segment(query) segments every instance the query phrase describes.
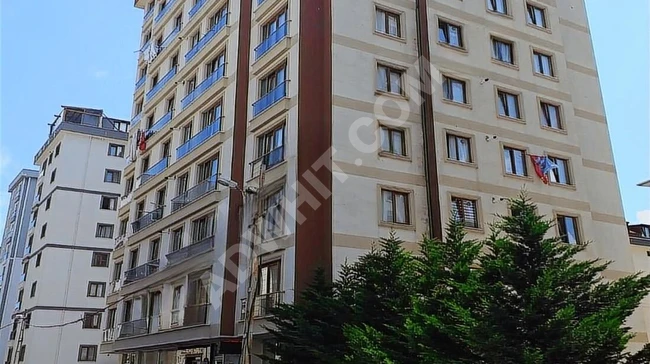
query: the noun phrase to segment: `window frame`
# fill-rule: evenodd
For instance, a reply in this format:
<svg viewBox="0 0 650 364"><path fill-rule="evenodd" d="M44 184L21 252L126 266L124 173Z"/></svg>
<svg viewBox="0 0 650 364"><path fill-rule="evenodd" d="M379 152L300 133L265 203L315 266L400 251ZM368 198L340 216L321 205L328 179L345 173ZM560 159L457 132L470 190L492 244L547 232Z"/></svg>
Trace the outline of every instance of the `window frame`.
<svg viewBox="0 0 650 364"><path fill-rule="evenodd" d="M405 38L405 33L403 17L404 13L398 10L394 9L378 4L374 4L374 33L379 35L401 40ZM390 21L391 17L396 19L397 34L390 34ZM383 13L384 21L383 25L384 29L379 29L378 16L381 11Z"/></svg>
<svg viewBox="0 0 650 364"><path fill-rule="evenodd" d="M387 63L380 61L376 61L375 78L375 92L383 95L387 95L399 97L407 97L405 83L406 69L397 65ZM399 93L392 92L391 81L391 77L394 73L399 74L400 88ZM386 73L385 75L387 83L386 86L386 90L381 90L379 79L380 71Z"/></svg>
<svg viewBox="0 0 650 364"><path fill-rule="evenodd" d="M518 69L518 64L517 49L515 41L513 41L499 35L491 34L490 37L490 56L493 63L512 68ZM501 43L509 46L509 54L511 62L506 61L501 59L497 57L496 47L497 43Z"/></svg>
<svg viewBox="0 0 650 364"><path fill-rule="evenodd" d="M551 154L547 154L547 157L553 162L557 164L559 159L564 166L564 174L566 178L566 182L559 182L559 175L555 175L556 168L551 170L548 175L549 181L550 184L563 187L574 188L575 186L574 181L574 177L572 171L572 166L571 159L568 157ZM556 179L556 181L552 181L551 176L553 175Z"/></svg>
<svg viewBox="0 0 650 364"><path fill-rule="evenodd" d="M37 281L33 281L30 287L30 298L34 298L36 294L37 290Z"/></svg>
<svg viewBox="0 0 650 364"><path fill-rule="evenodd" d="M113 196L101 195L100 198L100 210L112 211L116 211L119 202L117 197ZM108 200L108 208L104 208L104 202ZM113 204L109 203L112 199L114 202ZM112 208L111 209L111 204L114 207Z"/></svg>
<svg viewBox="0 0 650 364"><path fill-rule="evenodd" d="M581 229L582 227L579 215L565 212L554 211L557 238L562 242L571 245L578 245L582 244L582 238L583 234ZM563 229L566 230L566 227L563 228L560 223L560 218L565 218L572 219L573 223L574 223L575 243L573 243L563 238L562 231ZM567 239L568 239L568 235L564 235Z"/></svg>
<svg viewBox="0 0 650 364"><path fill-rule="evenodd" d="M531 47L531 57L533 70L533 74L536 76L554 80L557 80L557 68L555 56L552 52L547 51L537 48ZM541 57L547 57L548 59L550 70L550 75L539 71L543 71L542 61ZM541 65L540 66L540 70L537 69L537 64Z"/></svg>
<svg viewBox="0 0 650 364"><path fill-rule="evenodd" d="M97 222L96 229L95 238L98 238L113 239L115 230L115 228L114 224L98 223ZM108 229L109 232L110 230L110 234L100 234L100 232L104 229Z"/></svg>
<svg viewBox="0 0 650 364"><path fill-rule="evenodd" d="M481 205L479 197L465 195L453 193L451 193L449 198L450 208L450 213L452 218L454 218L453 213L454 207L459 208L454 204L466 202L471 202L474 210L474 224L467 224L468 221L465 218L464 213L461 222L466 229L478 230L482 230L482 220ZM462 206L458 211L464 211L466 207Z"/></svg>
<svg viewBox="0 0 650 364"><path fill-rule="evenodd" d="M501 143L501 156L503 168L503 172L505 176L513 177L518 178L530 179L530 168L528 164L528 158L529 154L527 148L509 144L505 144ZM511 153L510 157L511 163L511 168L512 172L508 172L507 162L505 155L506 149L517 151L522 153L522 158L523 162L522 166L523 170L523 174L516 173L516 160L515 155Z"/></svg>
<svg viewBox="0 0 650 364"><path fill-rule="evenodd" d="M121 171L112 169L105 169L104 180L105 183L114 183L119 184L121 179ZM106 178L110 175L112 177L110 180Z"/></svg>
<svg viewBox="0 0 650 364"><path fill-rule="evenodd" d="M455 105L462 106L471 107L470 92L470 84L469 80L444 74L442 73L443 101ZM462 95L463 101L461 102L454 100L453 83L460 83L462 86Z"/></svg>
<svg viewBox="0 0 650 364"><path fill-rule="evenodd" d="M102 319L102 313L100 312L84 312L84 314L82 320L82 329L101 329Z"/></svg>
<svg viewBox="0 0 650 364"><path fill-rule="evenodd" d="M567 134L565 120L563 112L563 107L561 103L556 102L538 97L538 109L540 122L540 126L544 129L552 131ZM551 122L551 125L547 125L544 120L545 116L545 106L548 106L556 108L557 120L558 128L553 127Z"/></svg>
<svg viewBox="0 0 650 364"><path fill-rule="evenodd" d="M486 10L488 13L496 15L503 16L510 18L512 18L511 9L511 5L509 0L487 0L485 2ZM504 4L503 5L505 11L504 12L500 12L497 10L498 6L494 8L494 10L490 9L490 7L491 1L496 1L494 2L500 1Z"/></svg>
<svg viewBox="0 0 650 364"><path fill-rule="evenodd" d="M541 30L548 31L550 30L550 26L548 16L548 10L546 7L535 4L529 1L526 2L525 10L526 24L530 26ZM540 10L542 14L542 21L543 25L536 24L531 15L530 10L532 7L536 10Z"/></svg>
<svg viewBox="0 0 650 364"><path fill-rule="evenodd" d="M78 357L77 361L80 362L96 362L97 360L98 349L98 345L79 345L78 353ZM85 349L85 355L81 355L84 354Z"/></svg>
<svg viewBox="0 0 650 364"><path fill-rule="evenodd" d="M106 293L106 283L104 282L94 281L90 281L88 282L87 291L87 296L85 297L97 298L101 298L105 297ZM91 294L93 290L94 287L94 295L91 295Z"/></svg>
<svg viewBox="0 0 650 364"><path fill-rule="evenodd" d="M523 94L521 92L499 87L496 87L496 96L496 114L498 118L525 123L524 111L522 98ZM508 96L515 96L517 103L517 117L512 116L508 115L509 109L507 99ZM506 101L504 105L504 114L501 114L500 110L501 108L501 94L504 94L506 97Z"/></svg>
<svg viewBox="0 0 650 364"><path fill-rule="evenodd" d="M397 127L379 123L379 141L379 153L381 156L385 156L401 158L409 158L410 154L408 139L409 141L408 130L409 129ZM394 144L393 135L395 133L401 134L401 143L402 153L396 152ZM388 150L383 149L383 145L382 141L384 132L387 132Z"/></svg>
<svg viewBox="0 0 650 364"><path fill-rule="evenodd" d="M464 36L464 24L451 20L446 18L438 17L438 30L437 43L446 47L458 50L467 50L466 43ZM460 45L451 44L451 40L449 37L449 27L457 27L459 32L458 37ZM440 31L447 33L448 43L440 39ZM445 29L441 29L444 24Z"/></svg>
<svg viewBox="0 0 650 364"><path fill-rule="evenodd" d="M414 205L413 190L405 189L393 186L379 185L378 188L378 201L379 225L384 226L403 229L415 229L413 210ZM392 221L388 221L384 220L384 192L390 192L392 195L393 217ZM396 195L401 195L405 196L405 218L406 222L403 223L396 221L397 213L397 208L395 200Z"/></svg>
<svg viewBox="0 0 650 364"><path fill-rule="evenodd" d="M475 159L477 154L475 150L474 139L472 135L458 132L454 130L445 130L445 141L446 157L447 161L464 165L476 166L476 162ZM469 161L464 161L460 159L452 158L451 151L449 147L450 143L450 138L456 139L456 154L458 155L458 138L465 139L468 141L468 147Z"/></svg>
<svg viewBox="0 0 650 364"><path fill-rule="evenodd" d="M107 153L108 156L120 157L124 157L125 147L124 145L113 143L109 143L109 145ZM115 153L112 153L114 149Z"/></svg>
<svg viewBox="0 0 650 364"><path fill-rule="evenodd" d="M91 262L91 267L105 267L105 268L109 267L110 255L110 253L102 252L94 252L92 253Z"/></svg>

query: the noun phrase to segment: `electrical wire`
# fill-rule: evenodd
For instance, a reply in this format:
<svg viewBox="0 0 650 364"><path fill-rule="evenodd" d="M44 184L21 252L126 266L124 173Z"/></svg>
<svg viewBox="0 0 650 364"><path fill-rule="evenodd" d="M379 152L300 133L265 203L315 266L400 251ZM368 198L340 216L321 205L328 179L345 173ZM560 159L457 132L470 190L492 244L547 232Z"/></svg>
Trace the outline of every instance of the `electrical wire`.
<svg viewBox="0 0 650 364"><path fill-rule="evenodd" d="M55 328L67 326L73 324L80 322L84 320L85 319L81 318L76 320L60 324L48 325L41 325L29 324L29 328L35 327L36 328Z"/></svg>

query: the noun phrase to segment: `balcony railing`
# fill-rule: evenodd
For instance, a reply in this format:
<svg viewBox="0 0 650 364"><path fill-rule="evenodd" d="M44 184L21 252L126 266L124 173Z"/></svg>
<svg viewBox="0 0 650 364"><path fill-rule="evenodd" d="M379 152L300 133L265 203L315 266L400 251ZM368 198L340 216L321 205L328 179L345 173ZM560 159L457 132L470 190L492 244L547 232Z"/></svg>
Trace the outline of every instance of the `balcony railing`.
<svg viewBox="0 0 650 364"><path fill-rule="evenodd" d="M176 0L169 0L165 5L160 11L157 15L154 20L155 22L159 22L168 12L171 7L172 7Z"/></svg>
<svg viewBox="0 0 650 364"><path fill-rule="evenodd" d="M156 50L156 54L160 54L163 50L167 48L176 37L176 36L180 31L180 26L176 26L170 33L162 42L158 47Z"/></svg>
<svg viewBox="0 0 650 364"><path fill-rule="evenodd" d="M154 133L159 131L172 120L173 116L173 110L168 112L157 121L147 130L146 135L148 136Z"/></svg>
<svg viewBox="0 0 650 364"><path fill-rule="evenodd" d="M143 18L143 22L145 22L153 15L154 11L154 7L151 7L145 14Z"/></svg>
<svg viewBox="0 0 650 364"><path fill-rule="evenodd" d="M258 6L265 2L265 0L257 0L257 2Z"/></svg>
<svg viewBox="0 0 650 364"><path fill-rule="evenodd" d="M183 326L188 326L203 325L207 323L208 314L209 308L211 304L205 303L206 304L190 305L185 307L184 313Z"/></svg>
<svg viewBox="0 0 650 364"><path fill-rule="evenodd" d="M151 225L162 218L163 212L163 207L159 207L154 210L144 215L140 218L132 223L132 228L134 234L141 230Z"/></svg>
<svg viewBox="0 0 650 364"><path fill-rule="evenodd" d="M196 4L191 8L188 14L190 19L201 9L204 4L205 4L206 0L198 0Z"/></svg>
<svg viewBox="0 0 650 364"><path fill-rule="evenodd" d="M225 65L220 65L214 72L203 81L181 101L181 105L183 110L187 108L191 104L202 95L213 85L224 77Z"/></svg>
<svg viewBox="0 0 650 364"><path fill-rule="evenodd" d="M121 280L116 280L118 281L114 281L110 282L109 287L109 293L112 294L118 292L121 288L122 283Z"/></svg>
<svg viewBox="0 0 650 364"><path fill-rule="evenodd" d="M182 145L176 149L176 159L179 160L188 154L195 149L201 144L209 139L221 131L221 116L219 119L202 130Z"/></svg>
<svg viewBox="0 0 650 364"><path fill-rule="evenodd" d="M118 339L121 339L135 336L148 334L149 330L148 319L146 318L136 320L127 322L125 322L120 324L119 335Z"/></svg>
<svg viewBox="0 0 650 364"><path fill-rule="evenodd" d="M253 104L253 116L257 116L277 102L286 97L287 93L287 89L288 81L285 80L276 87L266 94Z"/></svg>
<svg viewBox="0 0 650 364"><path fill-rule="evenodd" d="M140 49L140 54L144 54L150 46L151 44L151 40L149 40L144 43L144 44Z"/></svg>
<svg viewBox="0 0 650 364"><path fill-rule="evenodd" d="M146 75L142 75L138 81L137 81L135 85L135 89L136 91L142 87L145 83L146 79Z"/></svg>
<svg viewBox="0 0 650 364"><path fill-rule="evenodd" d="M211 39L213 39L215 35L219 33L225 27L227 23L227 17L221 17L205 35L186 53L185 58L186 63L190 61L195 55L209 43Z"/></svg>
<svg viewBox="0 0 650 364"><path fill-rule="evenodd" d="M131 283L145 278L152 274L157 273L159 266L159 260L153 260L146 263L135 268L129 270L125 272L125 284Z"/></svg>
<svg viewBox="0 0 650 364"><path fill-rule="evenodd" d="M151 167L146 171L138 178L140 178L141 186L152 178L159 174L167 168L169 159L168 157L165 157L161 159L161 160Z"/></svg>
<svg viewBox="0 0 650 364"><path fill-rule="evenodd" d="M283 298L284 292L275 292L267 294L258 295L255 300L252 310L253 318L261 318L265 317L270 316L273 309L283 302ZM247 315L247 310L249 309L247 305L247 300L245 297L241 302L241 318L245 319Z"/></svg>
<svg viewBox="0 0 650 364"><path fill-rule="evenodd" d="M262 168L266 170L271 168L275 166L284 161L284 146L279 146L274 149L268 153L262 156L250 163L251 167L251 178L254 178L260 175Z"/></svg>
<svg viewBox="0 0 650 364"><path fill-rule="evenodd" d="M256 60L260 58L274 46L287 36L288 32L288 22L286 22L281 25L265 39L255 48L255 52Z"/></svg>
<svg viewBox="0 0 650 364"><path fill-rule="evenodd" d="M164 87L166 83L172 79L176 74L177 70L177 66L173 66L168 72L162 79L160 79L158 83L153 86L152 87L147 93L146 96L147 99L151 99L153 97Z"/></svg>
<svg viewBox="0 0 650 364"><path fill-rule="evenodd" d="M178 263L189 258L200 255L213 249L215 237L211 235L211 237L206 238L173 252L166 255L167 259L169 265L173 265Z"/></svg>
<svg viewBox="0 0 650 364"><path fill-rule="evenodd" d="M141 120L142 116L142 112L140 112L131 119L131 123L130 127L133 128L133 126L137 124Z"/></svg>
<svg viewBox="0 0 650 364"><path fill-rule="evenodd" d="M217 182L216 184L217 176L215 175L199 183L185 192L174 198L171 202L171 211L172 213L201 198L204 195L217 189Z"/></svg>
<svg viewBox="0 0 650 364"><path fill-rule="evenodd" d="M108 329L104 329L102 335L102 342L106 343L109 342L113 342L115 339L115 328L106 328Z"/></svg>

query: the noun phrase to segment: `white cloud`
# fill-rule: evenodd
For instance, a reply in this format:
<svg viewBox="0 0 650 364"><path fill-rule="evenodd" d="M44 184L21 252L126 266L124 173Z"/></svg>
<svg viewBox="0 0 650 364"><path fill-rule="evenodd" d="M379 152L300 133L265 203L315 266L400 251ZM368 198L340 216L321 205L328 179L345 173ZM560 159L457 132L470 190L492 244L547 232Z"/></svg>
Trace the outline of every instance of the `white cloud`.
<svg viewBox="0 0 650 364"><path fill-rule="evenodd" d="M643 210L637 212L636 217L638 222L644 224L649 224L650 226L650 210Z"/></svg>

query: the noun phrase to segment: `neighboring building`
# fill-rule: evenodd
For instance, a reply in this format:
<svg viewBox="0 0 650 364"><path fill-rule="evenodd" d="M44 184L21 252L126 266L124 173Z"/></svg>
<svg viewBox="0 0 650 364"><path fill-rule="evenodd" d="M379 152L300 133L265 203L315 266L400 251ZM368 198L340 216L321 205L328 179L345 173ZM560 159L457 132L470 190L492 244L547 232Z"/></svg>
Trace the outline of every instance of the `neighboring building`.
<svg viewBox="0 0 650 364"><path fill-rule="evenodd" d="M9 185L8 190L10 196L8 204L7 215L0 254L0 267L2 273L0 277L0 327L4 327L12 322L18 293L17 288L18 284L21 280L22 266L21 262L24 254L27 232L29 228L29 224L36 185L36 181L38 177L38 171L34 170L22 169ZM10 330L4 328L0 333L0 353L6 353L8 340L10 336Z"/></svg>
<svg viewBox="0 0 650 364"><path fill-rule="evenodd" d="M17 362L36 363L67 364L83 361L94 361L105 364L117 362L117 357L99 354L98 349L102 336L100 327L108 282L110 253L113 249L116 224L116 211L121 189L120 175L125 163L124 155L129 122L106 117L101 110L65 106L51 127L49 137L33 159L35 164L41 166L36 189L22 267L23 279L19 284L15 314L17 324L11 334L7 358L18 355Z"/></svg>
<svg viewBox="0 0 650 364"><path fill-rule="evenodd" d="M425 232L439 237L453 209L463 218L472 237L484 237L495 214L509 213L504 198L516 196L525 187L541 212L558 221L557 233L571 244L594 240L583 255L615 261L604 276L614 279L632 271L632 259L626 246L627 233L586 14L584 0L551 1L365 0L350 1L310 0L135 0L144 13L130 136L132 145L140 148L124 171L124 195L119 209L120 237L112 258L112 283L102 352L123 354L130 363L235 362L239 343L246 326L243 322L248 272L247 245L239 248L241 226L249 227L255 209L263 216L255 246L262 250L259 294L253 306L253 353L263 353L263 318L277 301L289 302L308 285L317 266L336 276L341 264L366 252L374 241L394 229L411 249ZM547 156L558 166L543 184L529 156ZM636 334L632 350L648 340L643 311L630 318ZM419 77L420 69L433 77ZM229 190L220 184L242 187Z"/></svg>

